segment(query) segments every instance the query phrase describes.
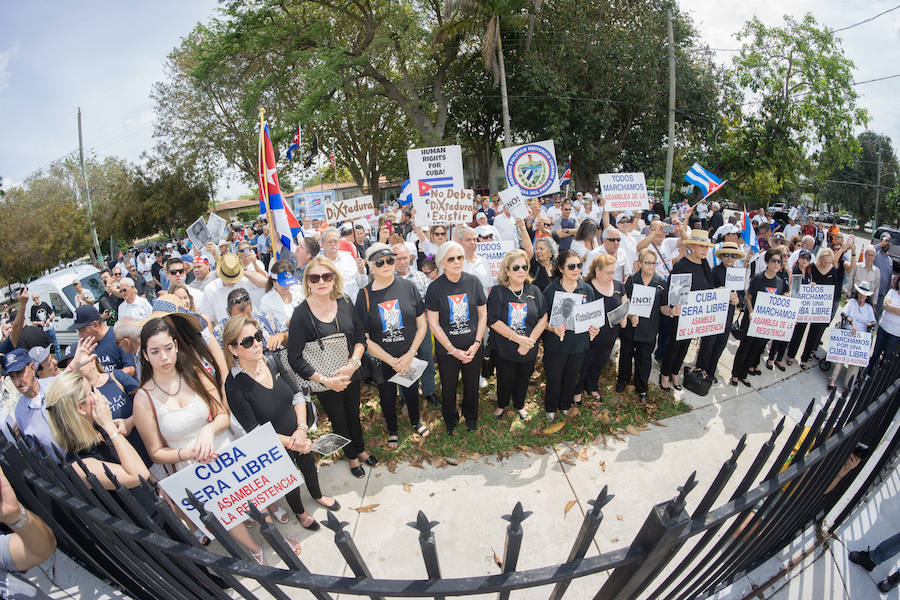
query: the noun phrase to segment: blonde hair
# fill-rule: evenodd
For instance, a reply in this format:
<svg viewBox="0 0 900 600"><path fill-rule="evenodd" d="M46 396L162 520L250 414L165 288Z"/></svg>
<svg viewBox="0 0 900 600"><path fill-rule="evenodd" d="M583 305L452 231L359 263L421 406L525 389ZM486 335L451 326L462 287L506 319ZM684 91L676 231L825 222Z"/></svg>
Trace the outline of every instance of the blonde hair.
<svg viewBox="0 0 900 600"><path fill-rule="evenodd" d="M590 282L594 279L598 268L603 269L616 263L616 257L608 254L600 254L594 258L590 265L588 273L584 278L585 282Z"/></svg>
<svg viewBox="0 0 900 600"><path fill-rule="evenodd" d="M818 264L827 260L829 265L834 257L834 252L830 248L824 247L818 251L815 259L815 263Z"/></svg>
<svg viewBox="0 0 900 600"><path fill-rule="evenodd" d="M227 366L230 371L238 361L230 349L230 347L238 344L240 334L243 328L248 325L259 328L259 323L253 318L243 314L237 314L229 318L225 323L222 334L222 344L225 350L225 357Z"/></svg>
<svg viewBox="0 0 900 600"><path fill-rule="evenodd" d="M82 375L66 368L53 380L46 393L45 405L52 436L61 449L67 452L75 452L91 448L99 442L98 433L94 428L92 418L86 417L78 412L77 406L86 400Z"/></svg>
<svg viewBox="0 0 900 600"><path fill-rule="evenodd" d="M308 262L304 271L302 284L305 297L309 298L311 294L309 286L309 275L313 267L319 266L323 266L332 272L334 276L333 288L329 298L336 300L343 294L343 280L341 276L333 262L325 256L320 255L314 257Z"/></svg>
<svg viewBox="0 0 900 600"><path fill-rule="evenodd" d="M657 255L655 251L649 248L645 248L638 253L638 260L642 262L648 257L653 259L655 263L658 259Z"/></svg>
<svg viewBox="0 0 900 600"><path fill-rule="evenodd" d="M505 254L502 260L497 278L499 284L505 287L509 287L509 269L514 261L521 258L525 260L526 277L525 282L530 283L532 278L528 270L529 267L527 255L523 249L515 249Z"/></svg>

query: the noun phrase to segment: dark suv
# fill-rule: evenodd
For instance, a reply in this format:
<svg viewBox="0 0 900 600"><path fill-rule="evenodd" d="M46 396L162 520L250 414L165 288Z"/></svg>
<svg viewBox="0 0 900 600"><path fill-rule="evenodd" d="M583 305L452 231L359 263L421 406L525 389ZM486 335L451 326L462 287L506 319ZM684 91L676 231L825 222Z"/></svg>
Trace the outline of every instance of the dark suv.
<svg viewBox="0 0 900 600"><path fill-rule="evenodd" d="M890 233L892 238L891 245L888 253L893 262L895 270L900 268L900 230L888 227L882 226L877 228L873 236L872 244L878 244L883 233L886 232Z"/></svg>

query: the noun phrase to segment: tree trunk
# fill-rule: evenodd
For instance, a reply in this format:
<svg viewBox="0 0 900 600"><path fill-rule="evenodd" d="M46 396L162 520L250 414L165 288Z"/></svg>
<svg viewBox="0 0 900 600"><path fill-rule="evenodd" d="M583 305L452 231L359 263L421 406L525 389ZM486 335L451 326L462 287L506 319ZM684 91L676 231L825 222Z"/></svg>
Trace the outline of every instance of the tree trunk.
<svg viewBox="0 0 900 600"><path fill-rule="evenodd" d="M499 19L496 31L496 40L498 59L498 64L500 72L500 85L504 139L504 147L511 147L512 143L510 131L510 119L507 90L504 55L501 41Z"/></svg>

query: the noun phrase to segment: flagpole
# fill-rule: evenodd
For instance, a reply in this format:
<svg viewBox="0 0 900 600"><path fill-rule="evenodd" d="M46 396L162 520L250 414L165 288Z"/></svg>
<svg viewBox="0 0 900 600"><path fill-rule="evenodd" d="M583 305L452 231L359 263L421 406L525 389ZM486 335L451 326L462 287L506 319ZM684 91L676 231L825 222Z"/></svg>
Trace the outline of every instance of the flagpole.
<svg viewBox="0 0 900 600"><path fill-rule="evenodd" d="M266 212L270 239L274 256L277 260L278 255L274 233L274 221L271 209L269 205L269 197L267 183L267 168L265 156L264 133L264 108L260 107L259 111L260 117L259 150L259 159L260 171L259 175L260 181L260 189L262 193ZM264 266L268 269L268 265Z"/></svg>

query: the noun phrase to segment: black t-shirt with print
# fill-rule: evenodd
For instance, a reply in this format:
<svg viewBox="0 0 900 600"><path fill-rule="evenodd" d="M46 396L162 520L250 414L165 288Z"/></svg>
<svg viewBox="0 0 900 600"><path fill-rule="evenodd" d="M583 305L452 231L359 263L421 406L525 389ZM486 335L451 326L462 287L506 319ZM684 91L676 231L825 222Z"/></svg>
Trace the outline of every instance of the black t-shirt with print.
<svg viewBox="0 0 900 600"><path fill-rule="evenodd" d="M38 321L43 322L54 312L47 302L42 302L39 304L32 306L30 315L32 322Z"/></svg>
<svg viewBox="0 0 900 600"><path fill-rule="evenodd" d="M449 281L446 275L442 275L431 283L426 291L425 306L427 310L437 312L439 316L439 324L455 348L466 350L475 342L478 323L477 307L486 304L486 299L483 287L476 276L463 272L456 283ZM446 349L438 343L436 349L438 355L447 355Z"/></svg>
<svg viewBox="0 0 900 600"><path fill-rule="evenodd" d="M782 294L786 291L787 287L783 279L777 274L771 278L766 277L765 271L754 276L751 280L748 287L748 293L750 296L751 302L754 307L756 306L757 296L759 292L764 292L778 295Z"/></svg>
<svg viewBox="0 0 900 600"><path fill-rule="evenodd" d="M518 334L530 336L538 322L547 312L546 301L540 289L532 283L525 283L520 294L515 294L507 286L497 285L492 288L487 301L488 327L499 320ZM525 362L537 359L538 343L525 355L519 354L517 344L495 331L489 336L489 342L493 350L503 359L515 362Z"/></svg>
<svg viewBox="0 0 900 600"><path fill-rule="evenodd" d="M387 287L376 291L372 290L373 282L358 294L356 302L356 310L371 340L377 344L392 356L399 357L409 350L416 334L416 318L424 312L424 304L416 287L411 281L395 276L393 282ZM368 292L368 305L366 295Z"/></svg>

